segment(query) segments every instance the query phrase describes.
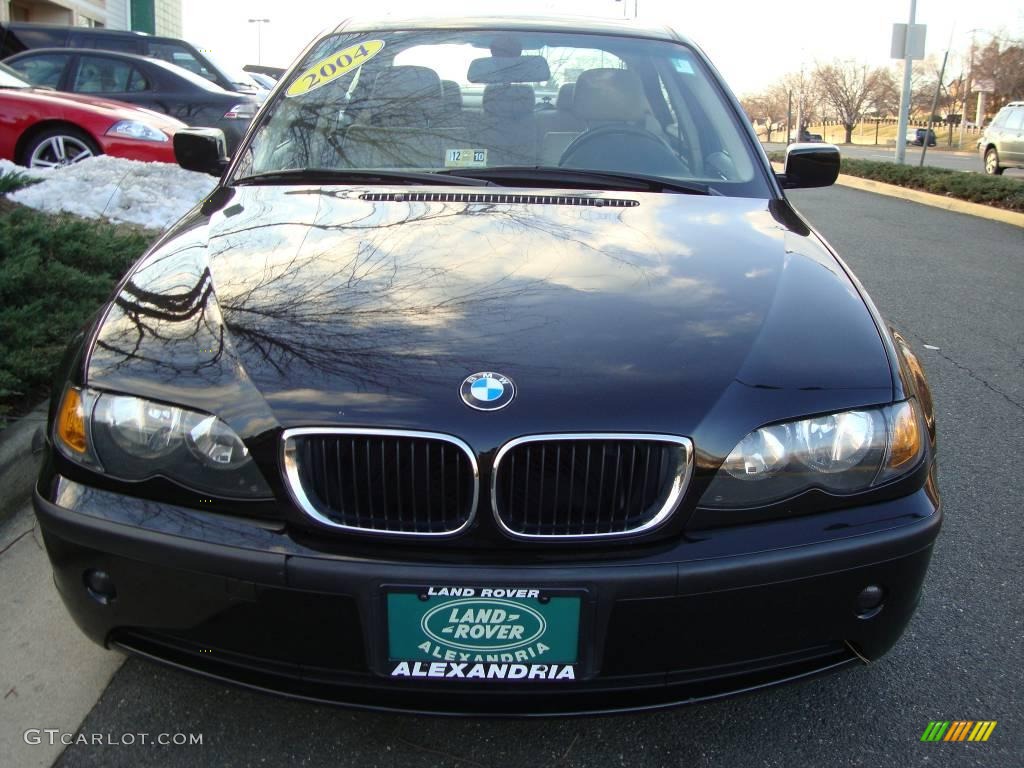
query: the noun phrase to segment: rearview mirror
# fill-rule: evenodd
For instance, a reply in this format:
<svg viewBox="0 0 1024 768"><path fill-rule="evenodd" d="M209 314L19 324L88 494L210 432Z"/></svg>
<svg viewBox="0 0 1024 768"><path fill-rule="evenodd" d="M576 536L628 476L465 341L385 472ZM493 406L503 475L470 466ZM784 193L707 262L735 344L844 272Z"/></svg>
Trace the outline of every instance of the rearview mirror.
<svg viewBox="0 0 1024 768"><path fill-rule="evenodd" d="M784 173L778 177L784 189L825 187L834 184L839 174L841 161L839 149L832 144L814 143L797 143L789 146L786 151Z"/></svg>
<svg viewBox="0 0 1024 768"><path fill-rule="evenodd" d="M179 165L184 169L208 174L220 177L228 164L226 140L222 130L213 128L186 128L178 131L173 138L175 157Z"/></svg>

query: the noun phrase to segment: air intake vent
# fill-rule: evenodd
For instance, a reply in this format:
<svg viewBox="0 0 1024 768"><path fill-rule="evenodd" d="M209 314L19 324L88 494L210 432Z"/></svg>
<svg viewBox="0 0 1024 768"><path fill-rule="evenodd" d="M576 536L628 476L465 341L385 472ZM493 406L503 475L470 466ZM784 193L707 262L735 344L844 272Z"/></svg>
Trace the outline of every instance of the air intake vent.
<svg viewBox="0 0 1024 768"><path fill-rule="evenodd" d="M468 446L456 438L441 434L384 430L311 428L288 430L283 435L283 461L289 490L295 502L310 517L332 527L364 532L418 536L450 535L459 532L471 522L477 505L478 481L476 460Z"/></svg>
<svg viewBox="0 0 1024 768"><path fill-rule="evenodd" d="M534 539L614 537L639 534L659 526L676 510L688 483L692 462L691 442L686 438L664 435L574 434L523 437L506 444L497 454L492 474L492 504L500 526L513 537Z"/></svg>
<svg viewBox="0 0 1024 768"><path fill-rule="evenodd" d="M409 192L395 193L382 193L362 193L360 199L373 202L440 202L486 204L531 205L583 206L621 208L637 207L640 201L600 197L480 193Z"/></svg>

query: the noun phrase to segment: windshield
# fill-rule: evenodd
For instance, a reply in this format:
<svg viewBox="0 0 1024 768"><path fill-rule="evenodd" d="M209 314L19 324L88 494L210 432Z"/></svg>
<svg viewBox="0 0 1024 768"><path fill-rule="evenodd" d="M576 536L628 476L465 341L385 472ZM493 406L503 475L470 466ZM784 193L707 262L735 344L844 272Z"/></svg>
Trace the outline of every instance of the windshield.
<svg viewBox="0 0 1024 768"><path fill-rule="evenodd" d="M20 77L16 72L5 65L0 64L0 87L5 88L27 88L32 86Z"/></svg>
<svg viewBox="0 0 1024 768"><path fill-rule="evenodd" d="M556 32L454 31L431 30L352 33L327 37L315 45L264 113L240 159L235 178L300 169L367 170L400 169L421 172L485 173L487 169L517 167L611 172L698 182L726 195L767 196L769 191L740 117L698 55L685 45L647 39Z"/></svg>

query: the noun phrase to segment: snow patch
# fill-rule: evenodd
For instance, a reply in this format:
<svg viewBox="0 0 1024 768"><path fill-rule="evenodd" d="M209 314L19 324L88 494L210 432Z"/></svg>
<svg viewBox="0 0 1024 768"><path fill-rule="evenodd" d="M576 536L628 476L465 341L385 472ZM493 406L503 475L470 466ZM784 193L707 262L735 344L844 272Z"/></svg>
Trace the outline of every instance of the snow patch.
<svg viewBox="0 0 1024 768"><path fill-rule="evenodd" d="M104 218L117 223L130 223L161 230L171 225L211 193L217 182L214 178L205 174L187 171L173 164L129 160L102 155L63 168L45 169L26 169L0 159L0 174L18 172L44 181L6 195L12 201L48 213L65 212L88 218Z"/></svg>

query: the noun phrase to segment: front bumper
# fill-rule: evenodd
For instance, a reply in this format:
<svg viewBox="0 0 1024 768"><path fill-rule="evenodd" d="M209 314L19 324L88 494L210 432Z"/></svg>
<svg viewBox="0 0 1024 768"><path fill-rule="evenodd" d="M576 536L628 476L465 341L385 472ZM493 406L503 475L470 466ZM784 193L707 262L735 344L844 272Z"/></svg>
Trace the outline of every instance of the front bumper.
<svg viewBox="0 0 1024 768"><path fill-rule="evenodd" d="M942 518L932 484L910 496L864 508L707 532L631 559L501 566L443 562L436 557L400 557L382 547L381 558L344 556L309 548L279 528L113 494L59 479L49 500L36 493L34 502L59 591L76 622L91 639L219 679L308 699L372 708L451 714L538 715L643 709L708 699L802 678L880 656L898 640L914 610ZM382 585L400 582L425 585L506 586L511 584L583 591L579 676L575 681L477 681L397 680L389 677L382 630ZM116 598L102 605L85 589L84 573L93 568L108 572L117 588ZM858 615L856 597L868 585L882 585L886 596L882 609L868 618ZM789 535L790 546L764 545Z"/></svg>

